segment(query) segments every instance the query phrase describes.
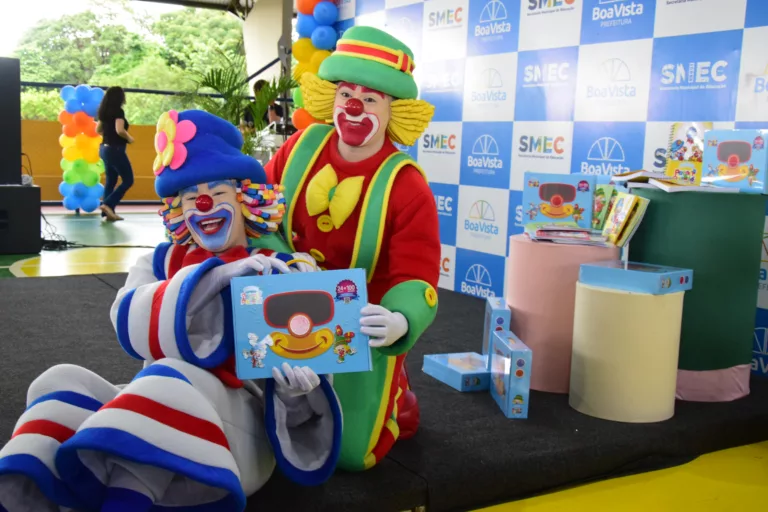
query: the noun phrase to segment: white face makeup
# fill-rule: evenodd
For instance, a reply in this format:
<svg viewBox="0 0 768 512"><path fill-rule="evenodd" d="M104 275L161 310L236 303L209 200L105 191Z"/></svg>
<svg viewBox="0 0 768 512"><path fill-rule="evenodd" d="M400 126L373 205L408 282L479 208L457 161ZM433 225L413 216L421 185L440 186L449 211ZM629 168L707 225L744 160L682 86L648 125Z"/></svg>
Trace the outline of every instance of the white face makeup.
<svg viewBox="0 0 768 512"><path fill-rule="evenodd" d="M240 210L241 206L237 198L237 192L236 183L232 180L226 180L200 184L186 189L181 192L183 214L188 228L195 243L206 250L215 253L223 252L243 242L245 235L244 218Z"/></svg>
<svg viewBox="0 0 768 512"><path fill-rule="evenodd" d="M345 83L340 83L337 89L334 110L334 124L342 142L350 146L359 147L378 141L386 135L385 127L389 124L390 117L391 97L363 86Z"/></svg>

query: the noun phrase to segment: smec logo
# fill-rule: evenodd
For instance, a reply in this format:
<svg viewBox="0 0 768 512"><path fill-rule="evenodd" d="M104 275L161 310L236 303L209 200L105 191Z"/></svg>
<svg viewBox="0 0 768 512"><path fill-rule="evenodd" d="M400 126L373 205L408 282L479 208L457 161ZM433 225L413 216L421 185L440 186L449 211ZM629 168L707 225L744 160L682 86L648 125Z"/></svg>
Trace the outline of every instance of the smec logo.
<svg viewBox="0 0 768 512"><path fill-rule="evenodd" d="M465 275L464 279L461 283L461 292L467 294L483 298L493 297L495 294L491 288L493 285L490 272L481 264L477 263L470 266Z"/></svg>
<svg viewBox="0 0 768 512"><path fill-rule="evenodd" d="M632 23L631 17L643 15L644 7L642 3L637 3L633 1L627 2L624 0L599 0L599 5L594 7L592 11L592 21L600 21L600 27L610 27L623 25L627 25Z"/></svg>
<svg viewBox="0 0 768 512"><path fill-rule="evenodd" d="M462 6L457 8L450 9L442 9L438 11L433 11L428 14L428 27L431 29L441 29L459 27L463 22L463 10Z"/></svg>
<svg viewBox="0 0 768 512"><path fill-rule="evenodd" d="M450 217L453 216L453 197L440 195L435 194L434 197L437 207L438 215L446 216Z"/></svg>
<svg viewBox="0 0 768 512"><path fill-rule="evenodd" d="M423 88L430 92L445 92L458 90L462 87L463 79L463 74L456 71L443 71L441 72L429 73L424 79Z"/></svg>
<svg viewBox="0 0 768 512"><path fill-rule="evenodd" d="M446 257L441 258L440 270L440 274L447 277L450 276L452 262L450 258Z"/></svg>
<svg viewBox="0 0 768 512"><path fill-rule="evenodd" d="M603 81L598 85L589 85L587 88L587 98L629 98L637 96L637 88L631 83L631 73L627 64L622 60L618 58L612 58L604 61L600 67L600 71Z"/></svg>
<svg viewBox="0 0 768 512"><path fill-rule="evenodd" d="M566 11L574 9L575 0L528 0L528 11L534 11L535 14L551 12Z"/></svg>
<svg viewBox="0 0 768 512"><path fill-rule="evenodd" d="M527 154L534 157L540 157L547 158L563 154L564 150L563 145L566 139L561 136L549 137L551 136L531 136L525 135L520 137L519 142L518 151L522 154Z"/></svg>
<svg viewBox="0 0 768 512"><path fill-rule="evenodd" d="M481 72L475 81L470 96L471 102L484 103L506 101L507 97L507 92L502 89L504 85L499 71L493 68L488 68Z"/></svg>
<svg viewBox="0 0 768 512"><path fill-rule="evenodd" d="M478 200L471 206L467 217L464 222L464 230L474 233L485 235L499 235L499 229L496 223L496 217L491 204L484 200Z"/></svg>
<svg viewBox="0 0 768 512"><path fill-rule="evenodd" d="M474 33L475 37L484 37L501 35L512 32L512 25L507 20L508 16L506 7L500 0L491 0L486 4L481 13L479 23L475 26Z"/></svg>
<svg viewBox="0 0 768 512"><path fill-rule="evenodd" d="M499 156L499 148L495 139L491 135L485 134L477 138L473 145L471 154L467 156L467 164L475 173L482 174L494 174L502 169L503 165L503 161Z"/></svg>
<svg viewBox="0 0 768 512"><path fill-rule="evenodd" d="M524 87L548 87L566 83L569 79L570 62L560 62L558 63L550 63L542 65L529 65L525 66L523 79L524 83Z"/></svg>
<svg viewBox="0 0 768 512"><path fill-rule="evenodd" d="M724 60L719 60L715 61L703 61L683 63L672 63L664 64L661 68L661 76L660 81L662 85L661 90L687 90L710 89L721 89L725 88L727 79L726 70L728 62Z"/></svg>
<svg viewBox="0 0 768 512"><path fill-rule="evenodd" d="M654 159L653 164L654 168L659 169L663 169L666 167L667 157L667 150L664 148L657 148L654 153Z"/></svg>
<svg viewBox="0 0 768 512"><path fill-rule="evenodd" d="M456 151L457 138L455 134L444 134L426 133L423 135L422 150L427 153L448 154L454 154Z"/></svg>
<svg viewBox="0 0 768 512"><path fill-rule="evenodd" d="M580 170L582 174L599 175L611 175L630 171L629 166L625 165L626 158L624 150L621 144L616 139L606 136L600 138L593 143L589 150L587 157L588 162L582 162Z"/></svg>

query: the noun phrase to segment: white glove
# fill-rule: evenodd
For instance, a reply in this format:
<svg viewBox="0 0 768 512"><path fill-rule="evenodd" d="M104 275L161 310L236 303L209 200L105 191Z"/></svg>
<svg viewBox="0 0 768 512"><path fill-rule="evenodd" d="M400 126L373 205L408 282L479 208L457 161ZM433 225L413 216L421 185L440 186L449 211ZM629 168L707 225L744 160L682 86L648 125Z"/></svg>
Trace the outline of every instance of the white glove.
<svg viewBox="0 0 768 512"><path fill-rule="evenodd" d="M293 259L300 260L295 262L295 264L298 268L298 270L294 270L294 272L314 272L318 270L316 261L313 257L306 253L293 253L292 255Z"/></svg>
<svg viewBox="0 0 768 512"><path fill-rule="evenodd" d="M201 309L215 296L228 286L232 278L259 274L257 273L269 274L272 268L284 273L290 273L288 266L281 260L258 254L218 266L208 271L195 288L188 306L188 316L196 314Z"/></svg>
<svg viewBox="0 0 768 512"><path fill-rule="evenodd" d="M361 309L362 316L360 320L361 329L361 333L370 337L369 346L374 348L390 346L405 335L408 330L408 323L406 318L399 312L391 312L382 306L369 304Z"/></svg>
<svg viewBox="0 0 768 512"><path fill-rule="evenodd" d="M320 385L320 378L311 368L297 366L293 368L285 361L282 366L282 372L277 367L273 367L272 374L276 384L276 392L279 398L284 401L288 399L306 395L310 393Z"/></svg>

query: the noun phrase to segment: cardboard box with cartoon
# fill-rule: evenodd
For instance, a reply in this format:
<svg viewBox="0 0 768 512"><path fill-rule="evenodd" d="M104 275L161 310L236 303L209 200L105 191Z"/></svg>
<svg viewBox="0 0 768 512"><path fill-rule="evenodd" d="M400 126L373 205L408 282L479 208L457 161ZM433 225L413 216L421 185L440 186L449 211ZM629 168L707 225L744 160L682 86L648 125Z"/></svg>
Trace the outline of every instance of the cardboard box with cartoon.
<svg viewBox="0 0 768 512"><path fill-rule="evenodd" d="M484 391L489 390L490 373L487 367L488 356L471 352L468 353L436 354L424 356L423 371L429 375L461 392Z"/></svg>
<svg viewBox="0 0 768 512"><path fill-rule="evenodd" d="M490 393L507 418L524 419L528 417L528 413L530 394L530 376L532 365L532 352L512 331L496 331L493 337L490 356L491 360Z"/></svg>
<svg viewBox="0 0 768 512"><path fill-rule="evenodd" d="M768 138L768 130L748 129L736 130L713 130L705 132L705 143L701 183L730 188L737 188L742 192L760 194L768 194L768 184L766 178L766 167L768 167L768 151L766 147L766 138Z"/></svg>
<svg viewBox="0 0 768 512"><path fill-rule="evenodd" d="M272 378L272 367L280 367L285 361L292 365L310 366L318 375L367 371L371 370L371 355L367 337L360 332L360 310L367 302L366 276L362 268L321 272L241 277L232 279L231 283L236 363L236 374L241 380Z"/></svg>
<svg viewBox="0 0 768 512"><path fill-rule="evenodd" d="M494 332L499 331L504 331L509 330L511 319L511 311L508 307L503 297L489 297L486 301L482 350L482 355L487 355L489 352L491 340ZM490 361L488 365L490 370Z"/></svg>
<svg viewBox="0 0 768 512"><path fill-rule="evenodd" d="M595 176L579 175L566 175L526 172L524 176L523 201L523 225L534 223L546 222L555 223L575 223L580 227L590 230L592 226L593 204L593 197L596 181Z"/></svg>

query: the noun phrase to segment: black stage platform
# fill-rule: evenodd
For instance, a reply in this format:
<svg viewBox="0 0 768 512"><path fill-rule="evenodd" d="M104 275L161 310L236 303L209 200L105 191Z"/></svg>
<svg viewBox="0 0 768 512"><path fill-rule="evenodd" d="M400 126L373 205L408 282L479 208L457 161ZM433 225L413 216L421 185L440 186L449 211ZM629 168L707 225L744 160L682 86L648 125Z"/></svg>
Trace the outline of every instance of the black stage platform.
<svg viewBox="0 0 768 512"><path fill-rule="evenodd" d="M429 511L470 510L590 481L667 467L688 461L703 453L768 439L768 380L753 379L751 396L735 402L718 404L678 403L674 419L654 425L617 424L584 416L569 408L566 396L533 392L528 420L506 420L488 394L461 394L421 373L421 363L424 353L472 351L481 347L483 301L441 290L438 319L408 357L412 385L421 403L421 429L414 439L398 443L392 453L377 467L365 473L335 475L326 485L316 488L298 488L277 474L249 502L249 510L356 510L397 512L425 505ZM27 386L37 375L53 364L68 363L83 365L115 383L128 382L140 367L119 348L107 314L117 289L123 283L124 274L57 278L0 279L0 404L0 438L6 442L24 405Z"/></svg>

